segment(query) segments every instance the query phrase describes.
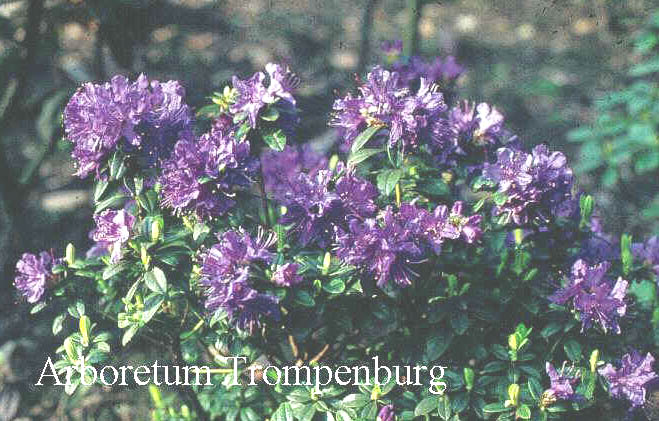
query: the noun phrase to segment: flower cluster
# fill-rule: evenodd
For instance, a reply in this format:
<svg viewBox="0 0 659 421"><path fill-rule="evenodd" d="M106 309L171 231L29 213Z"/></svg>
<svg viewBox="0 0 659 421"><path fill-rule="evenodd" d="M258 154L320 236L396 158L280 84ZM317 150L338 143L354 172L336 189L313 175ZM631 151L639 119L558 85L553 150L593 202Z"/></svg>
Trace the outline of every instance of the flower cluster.
<svg viewBox="0 0 659 421"><path fill-rule="evenodd" d="M310 177L314 177L318 171L327 167L328 161L323 155L317 152L308 144L297 146L293 146L287 145L284 150L280 152L269 149L264 152L261 157L261 165L266 191L271 194L281 196L295 180L300 173L307 173Z"/></svg>
<svg viewBox="0 0 659 421"><path fill-rule="evenodd" d="M428 139L431 133L430 128L446 109L443 97L429 79L422 78L417 93L412 93L408 87L401 87L399 74L376 66L368 75L366 82L359 87L360 94L356 96L349 94L342 98L335 101L333 106L334 114L330 125L342 129L345 144L350 145L358 134L367 127L374 126L381 126L388 130L388 142L389 146L398 145L404 150L412 149Z"/></svg>
<svg viewBox="0 0 659 421"><path fill-rule="evenodd" d="M550 388L544 392L543 397L544 401L551 402L557 400L574 400L577 396L574 391L573 386L580 380L580 372L572 367L567 367L565 362L559 373L550 362L546 362L546 372L550 380Z"/></svg>
<svg viewBox="0 0 659 421"><path fill-rule="evenodd" d="M619 334L621 330L618 323L619 318L624 316L626 312L626 305L624 300L627 292L628 282L620 277L615 283L603 278L610 267L610 263L604 262L590 267L585 260L578 260L573 264L571 277L567 285L550 296L549 300L557 304L563 305L571 301L575 309L579 313L582 324L582 332L597 323L605 332L609 330Z"/></svg>
<svg viewBox="0 0 659 421"><path fill-rule="evenodd" d="M632 251L634 256L650 267L655 274L658 282L659 282L659 237L653 236L644 243L635 243L632 247Z"/></svg>
<svg viewBox="0 0 659 421"><path fill-rule="evenodd" d="M236 91L237 97L235 101L229 108L232 113L245 116L251 128L256 128L259 114L267 105L278 103L284 112L289 118L289 127L298 120L295 114L296 101L293 95L294 91L298 86L300 82L299 78L286 67L273 63L268 63L265 68L270 82L266 88L264 84L267 76L262 72L258 72L248 79L242 80L235 76L232 81L233 87Z"/></svg>
<svg viewBox="0 0 659 421"><path fill-rule="evenodd" d="M400 288L411 285L412 279L416 274L412 267L428 259L426 251L430 246L438 255L446 238L455 240L461 237L468 243L474 243L481 235L479 224L481 220L480 214L468 217L462 215L462 202L456 202L450 212L446 206L440 205L431 213L412 204L403 204L396 214L390 206L386 208L380 218L370 218L363 221L355 220L351 221L348 231L339 235L338 255L344 262L363 268L375 278L379 287L383 287L391 281Z"/></svg>
<svg viewBox="0 0 659 421"><path fill-rule="evenodd" d="M191 138L193 118L191 110L185 102L185 90L177 81L159 82L155 80L149 81L145 75L141 75L133 82L122 76L114 76L110 82L102 84L85 83L71 98L64 111L64 126L67 137L74 145L72 154L77 166L77 175L84 177L94 171L98 179L109 155L116 149L124 149L137 157L146 168L159 164L161 160L167 158L177 140Z"/></svg>
<svg viewBox="0 0 659 421"><path fill-rule="evenodd" d="M377 417L377 421L394 421L395 419L395 414L393 405L389 404L382 407L378 413Z"/></svg>
<svg viewBox="0 0 659 421"><path fill-rule="evenodd" d="M286 212L281 218L280 222L285 225L290 225L293 231L298 234L298 239L303 246L314 244L324 248L334 241L339 230L347 225L351 219L361 219L374 215L376 208L374 200L377 196L377 189L369 182L356 176L347 170L342 165L333 170L320 170L313 175L301 172L292 182L286 184L286 188L279 192L276 197L286 208ZM337 179L337 174L342 174Z"/></svg>
<svg viewBox="0 0 659 421"><path fill-rule="evenodd" d="M617 370L612 364L607 364L606 366L599 369L599 374L606 378L609 384L609 391L612 397L617 398L625 398L630 401L633 407L642 406L646 400L646 385L652 380L656 380L659 376L653 371L654 358L649 352L643 357L638 351L634 351L624 355Z"/></svg>
<svg viewBox="0 0 659 421"><path fill-rule="evenodd" d="M19 290L29 303L37 303L42 299L47 288L57 282L58 276L53 272L54 266L63 264L63 259L54 257L53 253L44 251L39 254L38 256L30 253L24 253L16 265L16 275L14 285Z"/></svg>
<svg viewBox="0 0 659 421"><path fill-rule="evenodd" d="M277 297L258 292L252 287L249 281L252 275L252 265L256 263L271 263L272 255L267 249L272 243L272 239L253 238L245 231L230 230L222 234L218 234L219 243L215 244L203 254L202 259L200 284L205 288L206 301L205 305L207 309L214 312L221 309L234 321L239 328L251 331L260 324L260 317L265 316L277 320L281 317Z"/></svg>
<svg viewBox="0 0 659 421"><path fill-rule="evenodd" d="M442 84L447 84L451 83L457 79L465 72L465 68L457 62L455 56L437 57L430 61L426 61L423 57L413 56L406 60L400 60L392 64L392 69L401 75L400 80L401 86L409 86L422 79Z"/></svg>
<svg viewBox="0 0 659 421"><path fill-rule="evenodd" d="M248 141L237 139L222 119L218 119L210 131L196 140L182 140L177 143L171 158L163 163L163 171L159 180L162 186L162 204L178 213L195 213L198 217L205 219L221 216L235 205L234 195L239 191L244 190L251 185L258 171L258 160L250 155L250 145Z"/></svg>
<svg viewBox="0 0 659 421"><path fill-rule="evenodd" d="M111 263L116 263L121 259L124 245L130 238L131 232L135 223L136 218L124 209L120 210L114 210L108 209L98 214L94 215L94 220L96 224L96 228L92 231L91 236L96 243L96 247L110 251L110 259Z"/></svg>
<svg viewBox="0 0 659 421"><path fill-rule="evenodd" d="M511 219L517 224L525 224L537 218L544 223L555 217L570 217L576 209L576 202L572 196L573 176L572 171L567 165L566 158L562 152L550 152L545 145L537 145L530 155L518 149L502 148L497 151L497 160L495 164L485 163L483 169L484 177L496 183L498 187L498 192L502 198L495 209L496 214L504 216L506 220Z"/></svg>

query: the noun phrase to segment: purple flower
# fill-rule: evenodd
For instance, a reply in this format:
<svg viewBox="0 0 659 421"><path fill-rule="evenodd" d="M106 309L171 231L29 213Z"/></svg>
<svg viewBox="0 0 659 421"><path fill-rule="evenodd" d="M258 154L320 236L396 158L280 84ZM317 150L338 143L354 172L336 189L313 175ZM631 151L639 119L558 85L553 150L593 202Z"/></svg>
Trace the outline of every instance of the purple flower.
<svg viewBox="0 0 659 421"><path fill-rule="evenodd" d="M403 45L402 40L386 40L381 43L381 49L385 54L390 55L398 55L402 53Z"/></svg>
<svg viewBox="0 0 659 421"><path fill-rule="evenodd" d="M387 207L379 219L367 219L363 222L354 218L350 223L348 231L339 235L338 257L346 263L359 267L374 277L379 287L384 287L391 282L398 286L404 287L411 285L411 279L416 275L412 268L416 264L423 262L424 254L418 240L419 227L415 220L408 218L409 215L401 213L395 214L391 207Z"/></svg>
<svg viewBox="0 0 659 421"><path fill-rule="evenodd" d="M122 247L130 238L132 229L136 218L125 210L115 210L107 209L98 214L94 215L96 227L92 234L92 239L100 246L110 250L110 259L111 263L116 263L122 258Z"/></svg>
<svg viewBox="0 0 659 421"><path fill-rule="evenodd" d="M273 280L276 285L285 287L289 287L294 286L303 282L303 278L298 273L299 265L295 263L285 263L277 268L276 272L274 273Z"/></svg>
<svg viewBox="0 0 659 421"><path fill-rule="evenodd" d="M402 204L400 213L406 215L409 220L417 219L414 223L419 226L419 230L418 235L427 241L436 254L440 254L442 245L446 239L456 240L462 237L466 243L471 244L477 241L482 236L482 231L479 225L482 219L481 215L473 215L469 217L462 215L463 209L463 202L456 201L449 212L449 207L442 205L437 206L432 213L426 211L407 204Z"/></svg>
<svg viewBox="0 0 659 421"><path fill-rule="evenodd" d="M277 298L257 291L250 285L251 265L261 262L270 263L273 255L267 250L273 243L273 238L264 238L260 236L255 240L247 232L231 230L218 235L219 242L202 254L202 260L200 284L205 287L206 300L205 305L208 310L213 311L223 310L238 327L252 332L260 323L261 315L277 320L281 317Z"/></svg>
<svg viewBox="0 0 659 421"><path fill-rule="evenodd" d="M24 253L16 265L16 275L14 285L26 298L29 303L36 303L41 300L47 287L51 286L57 282L58 276L53 273L54 266L63 263L63 259L58 259L54 258L53 253L44 251L39 254L38 256L30 253Z"/></svg>
<svg viewBox="0 0 659 421"><path fill-rule="evenodd" d="M76 161L78 176L85 177L91 172L96 172L98 178L107 158L115 149L122 147L139 158L148 166L153 166L168 156L177 140L192 137L192 112L185 102L185 92L182 86L176 81L161 83L155 80L150 82L144 75L140 75L134 83L122 76L114 76L110 82L102 84L85 83L71 98L64 111L64 124L67 137L74 145L72 155Z"/></svg>
<svg viewBox="0 0 659 421"><path fill-rule="evenodd" d="M484 177L497 183L499 193L503 195L503 202L496 205L495 213L512 219L516 224L526 224L532 219L538 219L541 223L545 223L552 217L563 217L567 216L564 211L567 202L573 202L572 191L573 179L572 170L567 166L565 156L560 152L554 152L550 153L545 145L538 145L533 149L532 154L527 154L523 151L506 148L500 148L497 153L497 160L495 164L485 163L483 170Z"/></svg>
<svg viewBox="0 0 659 421"><path fill-rule="evenodd" d="M409 89L399 87L399 74L385 70L380 67L376 67L368 74L366 83L359 87L360 96L354 97L349 94L342 99L337 99L333 105L334 114L330 125L341 129L346 142L350 144L363 129L370 126L381 126L388 130L388 142L390 146L400 144L403 149L416 147L420 141L430 137L432 122L440 117L441 113L446 110L442 94L436 91L436 86L429 81L422 79L417 94L410 93Z"/></svg>
<svg viewBox="0 0 659 421"><path fill-rule="evenodd" d="M377 421L393 421L395 420L395 416L394 407L391 403L382 407L378 413L377 417Z"/></svg>
<svg viewBox="0 0 659 421"><path fill-rule="evenodd" d="M634 256L652 269L656 276L657 281L659 282L659 237L653 236L644 243L639 243L633 244L632 249Z"/></svg>
<svg viewBox="0 0 659 421"><path fill-rule="evenodd" d="M278 196L283 194L296 179L299 173L305 172L313 177L322 169L326 169L328 161L324 156L317 152L308 144L297 146L293 146L287 145L283 151L279 152L268 148L261 156L261 166L265 183L265 188L267 192Z"/></svg>
<svg viewBox="0 0 659 421"><path fill-rule="evenodd" d="M373 215L376 209L374 200L377 196L377 190L372 184L348 172L335 180L335 174L343 172L343 166L339 165L335 171L325 170L319 171L313 176L301 172L295 181L289 184L289 188L279 194L277 198L286 208L286 214L279 220L282 224L291 226L293 231L297 233L299 242L304 246L314 243L321 247L326 247L334 241L338 229L347 226L348 221L354 218L365 218Z"/></svg>
<svg viewBox="0 0 659 421"><path fill-rule="evenodd" d="M267 76L262 72L258 72L248 79L242 80L235 76L233 78L232 83L238 94L236 101L230 108L231 113L244 113L247 117L251 127L255 128L257 124L257 118L260 111L263 107L269 104L273 104L280 99L282 99L294 107L296 103L292 93L299 84L299 78L288 69L277 64L269 63L266 66L266 70L269 76L269 84L267 87L263 84Z"/></svg>
<svg viewBox="0 0 659 421"><path fill-rule="evenodd" d="M620 334L620 328L618 322L619 318L624 316L626 312L626 305L624 301L629 283L621 278L614 283L604 278L610 266L608 262L600 263L594 266L589 266L585 261L580 259L574 263L570 280L567 286L557 291L549 297L549 300L557 304L562 305L571 301L575 309L579 313L582 323L582 332L597 323L606 332L610 330Z"/></svg>
<svg viewBox="0 0 659 421"><path fill-rule="evenodd" d="M162 187L162 202L164 206L174 209L177 213L195 213L199 218L208 219L222 215L235 205L234 197L236 192L246 190L253 182L258 170L258 160L250 155L250 144L246 140L238 141L226 128L216 123L209 133L204 134L197 141L182 140L177 143L171 158L163 163L163 170L160 180Z"/></svg>
<svg viewBox="0 0 659 421"><path fill-rule="evenodd" d="M576 398L576 395L573 388L580 378L579 371L572 368L567 368L565 362L559 373L550 362L546 362L546 372L550 379L550 389L544 392L545 398L554 399L572 400Z"/></svg>
<svg viewBox="0 0 659 421"><path fill-rule="evenodd" d="M426 79L429 81L444 84L449 84L455 81L461 75L465 72L465 68L458 64L454 56L448 56L445 58L437 57L433 60L429 62L423 58L418 56L413 56L406 60L400 60L392 64L392 69L400 74L400 87L407 87L411 86L421 79Z"/></svg>
<svg viewBox="0 0 659 421"><path fill-rule="evenodd" d="M654 357L648 352L644 358L638 351L632 351L631 353L625 354L622 358L620 365L617 369L609 363L606 366L599 369L599 374L606 378L609 384L609 392L612 397L621 399L625 398L630 401L633 407L641 406L645 403L646 397L646 384L650 381L656 379L658 376L653 370Z"/></svg>

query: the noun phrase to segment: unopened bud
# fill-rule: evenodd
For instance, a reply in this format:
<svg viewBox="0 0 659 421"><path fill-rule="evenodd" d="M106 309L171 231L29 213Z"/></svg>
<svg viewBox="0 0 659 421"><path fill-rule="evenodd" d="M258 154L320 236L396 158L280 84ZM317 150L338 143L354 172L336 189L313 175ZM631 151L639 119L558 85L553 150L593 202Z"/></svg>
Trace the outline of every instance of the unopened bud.
<svg viewBox="0 0 659 421"><path fill-rule="evenodd" d="M161 224L159 220L154 220L151 226L151 240L152 242L156 242L159 240L161 232Z"/></svg>
<svg viewBox="0 0 659 421"><path fill-rule="evenodd" d="M65 257L66 263L70 266L74 264L76 257L76 251L75 246L71 243L69 243L66 248L66 252Z"/></svg>
<svg viewBox="0 0 659 421"><path fill-rule="evenodd" d="M508 343L509 347L512 351L516 351L518 348L517 336L514 334L512 334L508 336Z"/></svg>
<svg viewBox="0 0 659 421"><path fill-rule="evenodd" d="M599 358L599 351L600 350L596 349L591 353L589 363L590 361L590 368L591 372L595 372L597 367L597 365Z"/></svg>

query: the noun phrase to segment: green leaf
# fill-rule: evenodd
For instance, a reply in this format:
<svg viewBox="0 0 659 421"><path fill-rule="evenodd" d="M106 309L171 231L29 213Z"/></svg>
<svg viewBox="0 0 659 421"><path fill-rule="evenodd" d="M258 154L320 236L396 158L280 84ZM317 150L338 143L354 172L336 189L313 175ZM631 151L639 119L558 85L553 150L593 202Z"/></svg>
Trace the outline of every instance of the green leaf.
<svg viewBox="0 0 659 421"><path fill-rule="evenodd" d="M240 413L240 417L241 421L262 421L262 417L261 417L251 408L242 408Z"/></svg>
<svg viewBox="0 0 659 421"><path fill-rule="evenodd" d="M152 291L159 294L166 294L167 290L167 281L166 276L162 270L158 267L154 267L151 271L147 272L144 276L145 282L147 287Z"/></svg>
<svg viewBox="0 0 659 421"><path fill-rule="evenodd" d="M116 193L109 198L96 203L95 209L95 213L99 213L104 210L108 208L115 207L122 205L126 198L122 193Z"/></svg>
<svg viewBox="0 0 659 421"><path fill-rule="evenodd" d="M450 345L453 339L453 334L450 332L439 331L438 334L431 336L426 342L424 358L428 361L434 361L443 355Z"/></svg>
<svg viewBox="0 0 659 421"><path fill-rule="evenodd" d="M438 408L438 397L427 397L418 403L414 411L414 416L422 416L428 414Z"/></svg>
<svg viewBox="0 0 659 421"><path fill-rule="evenodd" d="M370 402L370 397L365 395L355 393L357 394L351 394L346 396L342 399L341 404L343 407L352 408L363 408L366 404Z"/></svg>
<svg viewBox="0 0 659 421"><path fill-rule="evenodd" d="M295 294L295 299L294 297L295 302L303 306L308 307L312 307L315 305L315 301L311 294L307 291L303 290L298 290Z"/></svg>
<svg viewBox="0 0 659 421"><path fill-rule="evenodd" d="M580 361L582 356L582 352L581 345L573 339L569 339L571 340L566 341L564 345L564 349L569 359L574 362Z"/></svg>
<svg viewBox="0 0 659 421"><path fill-rule="evenodd" d="M268 106L264 112L260 115L261 119L272 122L276 121L279 117L280 114L276 107L272 106Z"/></svg>
<svg viewBox="0 0 659 421"><path fill-rule="evenodd" d="M380 126L371 126L358 135L354 140L351 147L351 153L353 154L361 150L365 145L382 127Z"/></svg>
<svg viewBox="0 0 659 421"><path fill-rule="evenodd" d="M53 335L57 335L62 329L63 327L63 323L66 317L66 313L64 313L59 315L53 320L52 327L52 331Z"/></svg>
<svg viewBox="0 0 659 421"><path fill-rule="evenodd" d="M263 134L263 139L268 146L272 149L280 152L284 150L285 146L286 146L287 140L285 135L281 129L277 129L275 130L269 131Z"/></svg>
<svg viewBox="0 0 659 421"><path fill-rule="evenodd" d="M449 195L451 191L449 186L444 182L440 179L435 179L424 183L420 184L418 188L421 192L434 196L444 196Z"/></svg>
<svg viewBox="0 0 659 421"><path fill-rule="evenodd" d="M469 326L469 319L465 312L458 312L453 314L450 320L451 327L453 328L454 332L460 335L464 334L467 330Z"/></svg>
<svg viewBox="0 0 659 421"><path fill-rule="evenodd" d="M377 177L377 186L380 191L386 196L390 195L393 191L396 185L399 181L403 174L400 169L385 169L380 172Z"/></svg>
<svg viewBox="0 0 659 421"><path fill-rule="evenodd" d="M448 421L451 416L452 413L451 408L451 403L449 400L448 396L444 395L439 400L437 407L439 415L443 420Z"/></svg>
<svg viewBox="0 0 659 421"><path fill-rule="evenodd" d="M488 404L483 407L483 412L488 413L497 413L506 412L510 410L510 409L506 407L501 403L490 403L492 404Z"/></svg>
<svg viewBox="0 0 659 421"><path fill-rule="evenodd" d="M341 279L335 278L326 283L323 284L323 289L327 292L333 294L338 294L342 293L345 289L345 282Z"/></svg>
<svg viewBox="0 0 659 421"><path fill-rule="evenodd" d="M531 417L531 409L525 404L521 404L517 409L516 414L517 418L526 419L530 419Z"/></svg>
<svg viewBox="0 0 659 421"><path fill-rule="evenodd" d="M347 164L349 167L353 167L373 156L383 151L383 148L365 148L353 153L351 153L348 159Z"/></svg>
<svg viewBox="0 0 659 421"><path fill-rule="evenodd" d="M136 325L131 325L127 331L123 333L122 340L122 346L125 346L131 341L135 334L138 330L138 326Z"/></svg>
<svg viewBox="0 0 659 421"><path fill-rule="evenodd" d="M130 267L130 264L129 264L125 262L120 262L116 264L114 264L105 268L102 275L103 280L107 280L117 275Z"/></svg>
<svg viewBox="0 0 659 421"><path fill-rule="evenodd" d="M281 404L275 413L271 416L271 421L294 421L293 411L291 407L290 403L286 402Z"/></svg>

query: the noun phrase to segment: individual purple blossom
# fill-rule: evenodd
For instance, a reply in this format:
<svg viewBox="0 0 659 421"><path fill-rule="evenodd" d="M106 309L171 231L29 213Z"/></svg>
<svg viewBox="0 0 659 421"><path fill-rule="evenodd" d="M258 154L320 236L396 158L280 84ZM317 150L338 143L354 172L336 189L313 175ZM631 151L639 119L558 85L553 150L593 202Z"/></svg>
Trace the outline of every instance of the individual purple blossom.
<svg viewBox="0 0 659 421"><path fill-rule="evenodd" d="M101 84L86 83L72 96L64 111L64 126L67 137L74 145L72 154L77 166L77 175L84 178L91 172L95 172L98 178L110 154L118 148L123 148L140 159L145 166L154 166L168 156L177 140L192 137L193 113L185 102L185 90L176 80L162 83L155 80L149 81L145 75L141 75L133 82L122 76L115 76L108 82Z"/></svg>
<svg viewBox="0 0 659 421"><path fill-rule="evenodd" d="M288 189L291 183L294 183L298 175L303 172L308 174L312 177L316 175L319 170L327 168L328 161L326 157L314 150L310 144L298 145L287 145L284 150L280 152L269 148L265 150L261 157L261 165L266 191L271 194L280 195Z"/></svg>
<svg viewBox="0 0 659 421"><path fill-rule="evenodd" d="M562 305L571 302L581 318L583 331L597 324L606 332L610 330L618 334L620 334L619 319L626 314L625 298L629 282L620 278L614 283L604 277L611 265L606 261L590 267L586 261L580 259L575 262L572 268L572 273L568 285L560 289L550 296L549 300L557 304Z"/></svg>
<svg viewBox="0 0 659 421"><path fill-rule="evenodd" d="M403 149L416 147L422 141L430 136L430 129L433 121L439 118L441 113L446 110L442 94L436 91L436 85L425 79L421 80L418 91L414 94L407 88L399 86L399 73L386 70L376 66L367 76L367 81L359 87L359 96L353 97L350 93L343 98L335 100L333 107L334 112L330 125L341 129L345 142L350 145L359 133L368 127L375 126L380 126L388 130L388 144L391 146L400 144Z"/></svg>
<svg viewBox="0 0 659 421"><path fill-rule="evenodd" d="M378 413L377 417L377 421L395 421L395 416L394 407L391 403L387 405L383 406Z"/></svg>
<svg viewBox="0 0 659 421"><path fill-rule="evenodd" d="M135 222L135 217L124 209L120 210L115 210L107 209L94 216L96 227L92 234L92 238L99 246L104 247L110 251L110 263L116 263L121 259L123 246L130 239L132 230Z"/></svg>
<svg viewBox="0 0 659 421"><path fill-rule="evenodd" d="M442 245L446 239L456 240L461 237L469 244L476 242L482 236L482 231L479 225L483 217L477 214L469 217L463 215L463 202L458 201L454 203L451 209L444 205L438 205L432 213L427 212L424 210L416 210L419 225L421 229L420 233L428 242L436 254L440 254ZM401 212L405 211L408 215L412 215L414 211L406 211L410 205L402 205Z"/></svg>
<svg viewBox="0 0 659 421"><path fill-rule="evenodd" d="M340 164L334 171L322 170L313 175L302 173L290 184L288 189L278 194L277 198L286 208L286 213L280 218L280 223L291 226L303 246L313 243L321 247L326 247L333 242L339 228L346 227L349 220L354 218L361 219L372 216L376 209L374 200L377 196L377 189L370 183L348 171L336 179L336 174L345 170Z"/></svg>
<svg viewBox="0 0 659 421"><path fill-rule="evenodd" d="M536 218L543 224L553 217L566 217L564 210L571 207L565 207L567 201L571 203L575 200L572 195L573 177L572 171L567 165L565 156L560 152L550 152L545 145L537 145L530 154L509 148L500 148L497 152L497 163L491 164L486 162L483 168L483 176L488 179L497 183L498 192L504 196L504 203L498 203L495 209L495 213L511 219L517 224L525 224Z"/></svg>
<svg viewBox="0 0 659 421"><path fill-rule="evenodd" d="M400 74L399 83L401 87L410 87L422 78L434 83L449 84L453 82L465 72L465 68L457 62L454 56L441 57L437 57L430 61L418 56L413 56L407 59L398 60L392 65L392 69Z"/></svg>
<svg viewBox="0 0 659 421"><path fill-rule="evenodd" d="M303 282L303 278L298 274L299 266L297 263L285 263L277 268L273 276L273 280L276 285L284 287L289 287L297 285Z"/></svg>
<svg viewBox="0 0 659 421"><path fill-rule="evenodd" d="M339 244L336 255L346 263L363 269L375 278L378 286L382 288L392 283L397 286L404 287L411 285L412 278L416 276L412 266L421 263L424 259L424 254L418 240L419 228L413 219L409 219L407 215L395 214L391 207L387 207L379 219L371 218L361 221L354 218L350 223L348 231L339 235Z"/></svg>
<svg viewBox="0 0 659 421"><path fill-rule="evenodd" d="M288 69L280 65L269 62L266 66L266 70L269 76L269 86L265 86L266 75L262 72L258 72L248 79L242 80L235 76L233 77L232 82L234 88L238 93L235 103L231 105L230 110L233 113L243 113L247 116L249 123L252 128L256 128L258 115L262 108L269 104L273 104L280 99L282 99L294 107L296 102L292 94L299 84L299 79Z"/></svg>
<svg viewBox="0 0 659 421"><path fill-rule="evenodd" d="M31 304L37 303L42 299L46 289L57 282L58 276L53 273L54 266L62 264L64 260L55 258L52 252L43 251L38 256L30 253L24 253L16 265L16 275L14 283L15 286L27 300Z"/></svg>
<svg viewBox="0 0 659 421"><path fill-rule="evenodd" d="M250 154L250 143L245 140L237 140L226 127L216 123L209 133L202 135L197 141L182 140L177 143L171 158L163 163L163 171L159 181L162 186L162 202L164 206L171 208L178 213L195 213L201 220L221 216L235 205L235 193L246 190L253 182L258 172L259 161Z"/></svg>
<svg viewBox="0 0 659 421"><path fill-rule="evenodd" d="M229 317L239 328L251 331L260 324L261 316L265 316L277 320L281 317L277 298L257 291L250 284L250 279L252 274L251 265L258 263L271 263L272 255L268 250L275 239L259 236L254 240L247 232L232 230L218 235L219 242L202 254L201 274L200 283L205 289L206 300L205 305L207 309L214 312L221 309L226 312Z"/></svg>
<svg viewBox="0 0 659 421"><path fill-rule="evenodd" d="M403 45L402 40L396 39L398 40L386 40L381 43L381 49L385 54L390 55L398 55L402 53Z"/></svg>
<svg viewBox="0 0 659 421"><path fill-rule="evenodd" d="M659 237L653 236L644 243L636 243L632 245L632 251L635 257L651 268L655 274L658 282L659 282Z"/></svg>
<svg viewBox="0 0 659 421"><path fill-rule="evenodd" d="M598 370L599 374L606 378L609 384L609 392L612 397L620 399L625 398L630 401L633 407L637 407L641 406L645 403L647 390L646 385L652 380L657 379L657 374L653 371L654 358L649 352L643 357L638 351L634 350L623 356L619 367L616 368L610 363Z"/></svg>
<svg viewBox="0 0 659 421"><path fill-rule="evenodd" d="M573 386L580 380L580 373L572 367L566 367L565 362L559 373L550 362L546 362L546 372L550 379L550 388L544 393L546 398L561 400L574 400L577 396L574 391Z"/></svg>

